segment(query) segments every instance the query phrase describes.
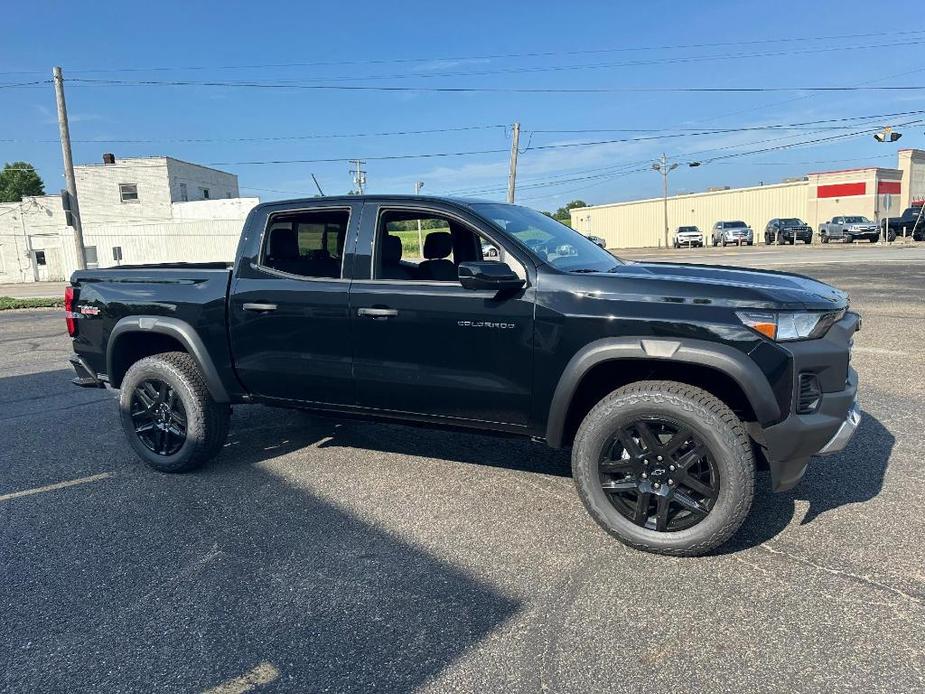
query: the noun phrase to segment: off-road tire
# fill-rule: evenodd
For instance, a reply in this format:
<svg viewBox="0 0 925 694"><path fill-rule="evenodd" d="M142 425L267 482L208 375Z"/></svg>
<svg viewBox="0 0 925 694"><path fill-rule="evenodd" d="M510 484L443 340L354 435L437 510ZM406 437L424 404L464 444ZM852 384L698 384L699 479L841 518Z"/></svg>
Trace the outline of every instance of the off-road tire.
<svg viewBox="0 0 925 694"><path fill-rule="evenodd" d="M725 542L740 528L751 508L755 485L755 462L749 438L741 422L726 404L702 389L674 381L643 381L630 384L611 393L592 408L579 427L572 449L572 471L577 490L590 515L602 528L630 547L649 552L678 556L694 556L706 553ZM720 475L721 482L717 499L708 516L692 527L674 532L661 532L636 525L617 511L601 487L598 464L604 445L619 427L646 415L670 418L690 428L710 450Z"/></svg>
<svg viewBox="0 0 925 694"><path fill-rule="evenodd" d="M189 354L182 352L168 352L141 359L129 368L121 384L120 403L120 414L124 432L132 448L143 461L158 471L176 473L189 471L199 467L219 453L223 447L227 437L231 408L226 404L217 403L211 396L198 365ZM179 450L171 455L159 455L145 446L136 434L131 412L131 398L136 387L144 381L152 378L165 382L173 389L182 404L186 414L186 438Z"/></svg>

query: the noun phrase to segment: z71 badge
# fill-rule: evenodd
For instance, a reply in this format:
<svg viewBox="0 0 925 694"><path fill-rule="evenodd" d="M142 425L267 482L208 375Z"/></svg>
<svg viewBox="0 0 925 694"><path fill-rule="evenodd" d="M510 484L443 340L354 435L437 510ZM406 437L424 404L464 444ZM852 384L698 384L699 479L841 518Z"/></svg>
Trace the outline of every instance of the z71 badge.
<svg viewBox="0 0 925 694"><path fill-rule="evenodd" d="M80 314L88 316L96 316L100 314L100 308L93 306L80 306L79 309Z"/></svg>
<svg viewBox="0 0 925 694"><path fill-rule="evenodd" d="M456 323L460 327L483 328L512 329L516 327L515 323L487 321L475 321L461 320Z"/></svg>

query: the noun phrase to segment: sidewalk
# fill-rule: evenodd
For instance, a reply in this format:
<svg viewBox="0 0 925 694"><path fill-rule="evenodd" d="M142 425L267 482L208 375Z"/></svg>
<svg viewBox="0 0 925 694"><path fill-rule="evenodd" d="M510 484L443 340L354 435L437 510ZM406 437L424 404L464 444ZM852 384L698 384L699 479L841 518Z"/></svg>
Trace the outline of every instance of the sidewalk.
<svg viewBox="0 0 925 694"><path fill-rule="evenodd" d="M63 297L67 282L33 282L29 283L0 284L0 296L6 296L14 298L58 298Z"/></svg>

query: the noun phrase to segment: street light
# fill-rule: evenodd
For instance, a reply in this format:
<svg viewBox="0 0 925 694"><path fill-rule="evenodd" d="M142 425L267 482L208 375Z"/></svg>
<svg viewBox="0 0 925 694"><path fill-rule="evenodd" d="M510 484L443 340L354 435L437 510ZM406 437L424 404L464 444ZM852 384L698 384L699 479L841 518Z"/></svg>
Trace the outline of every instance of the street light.
<svg viewBox="0 0 925 694"><path fill-rule="evenodd" d="M884 143L890 143L895 142L901 138L903 134L893 131L892 126L885 126L882 130L874 134L874 138L877 142ZM884 219L883 230L880 240L880 244L886 245L889 241L889 223L888 208L886 208L887 215Z"/></svg>
<svg viewBox="0 0 925 694"><path fill-rule="evenodd" d="M652 169L662 174L663 178L663 198L664 220L664 239L665 247L668 248L669 238L668 209L668 177L669 173L678 167L680 163L674 162L669 162L666 154L663 153L658 161L652 163ZM700 161L685 162L690 167L697 167L701 165Z"/></svg>

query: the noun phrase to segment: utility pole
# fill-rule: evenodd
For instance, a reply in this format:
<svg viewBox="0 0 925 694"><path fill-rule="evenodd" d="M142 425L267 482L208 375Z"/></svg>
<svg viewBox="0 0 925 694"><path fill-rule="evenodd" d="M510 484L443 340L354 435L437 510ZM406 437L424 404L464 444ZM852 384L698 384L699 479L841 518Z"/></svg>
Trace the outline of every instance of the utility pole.
<svg viewBox="0 0 925 694"><path fill-rule="evenodd" d="M519 150L520 122L513 123L512 140L512 144L510 158L510 164L507 199L507 203L513 203L515 199L516 176L517 162Z"/></svg>
<svg viewBox="0 0 925 694"><path fill-rule="evenodd" d="M353 180L357 194L362 195L365 193L366 179L366 173L361 167L367 162L357 159L355 160L350 160L354 167L350 172L353 176Z"/></svg>
<svg viewBox="0 0 925 694"><path fill-rule="evenodd" d="M422 226L422 222L419 217L417 220L417 226L419 241L419 251L423 259L423 241ZM424 181L416 181L415 186L415 194L419 196L420 191L424 184Z"/></svg>
<svg viewBox="0 0 925 694"><path fill-rule="evenodd" d="M668 201L668 176L671 171L678 167L678 163L668 163L667 155L663 153L658 161L652 164L652 168L663 176L663 200L664 222L664 243L666 249L669 243Z"/></svg>
<svg viewBox="0 0 925 694"><path fill-rule="evenodd" d="M77 267L80 270L86 269L85 250L74 171L67 113L64 93L62 71L61 67L57 66L53 68L53 78L56 97L57 112L64 167L66 186L70 204L70 221L73 228L76 251Z"/></svg>

